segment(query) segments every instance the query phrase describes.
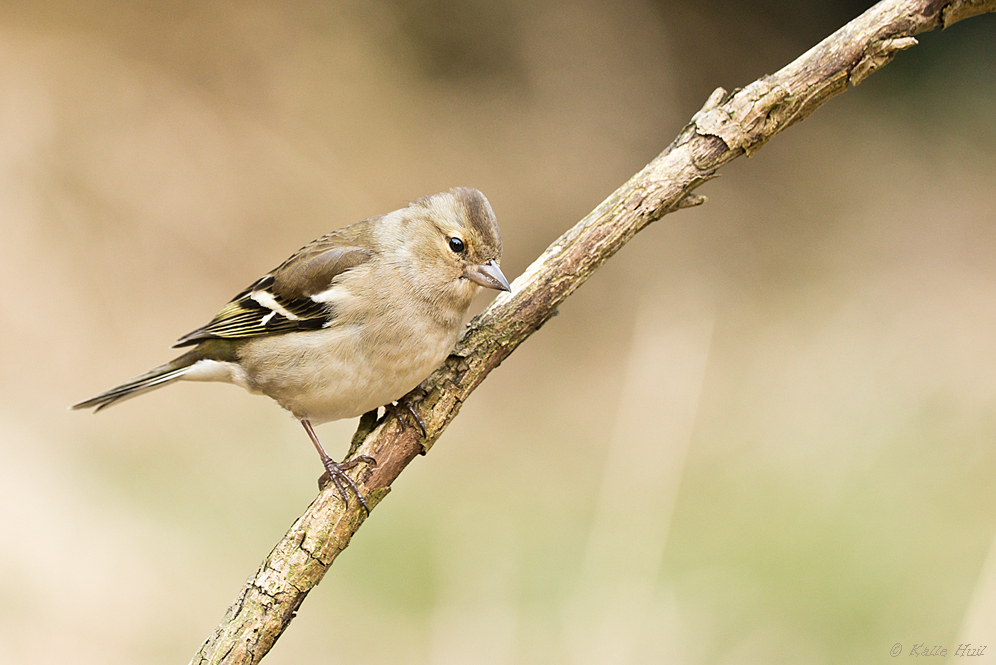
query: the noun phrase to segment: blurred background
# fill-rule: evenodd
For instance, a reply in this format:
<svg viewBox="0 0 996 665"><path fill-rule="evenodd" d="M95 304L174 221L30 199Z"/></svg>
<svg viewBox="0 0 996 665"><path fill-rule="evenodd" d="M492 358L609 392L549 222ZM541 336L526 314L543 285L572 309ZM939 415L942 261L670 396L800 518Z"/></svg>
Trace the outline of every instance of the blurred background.
<svg viewBox="0 0 996 665"><path fill-rule="evenodd" d="M666 217L626 246L478 389L430 455L411 464L264 662L377 664L880 663L895 645L985 646L996 657L996 56L996 17L986 15L922 37L922 44L699 190L710 203ZM717 85L732 89L780 68L871 4L826 3L638 0L561 2L416 0L83 2L5 2L0 17L0 280L0 663L182 663L190 659L260 562L315 494L320 465L300 425L269 401L229 386L183 383L93 416L65 408L171 358L170 343L208 320L234 294L317 235L452 186L471 185L487 193L503 227L505 275L515 278L545 247L663 149ZM319 427L329 451L342 455L355 422Z"/></svg>

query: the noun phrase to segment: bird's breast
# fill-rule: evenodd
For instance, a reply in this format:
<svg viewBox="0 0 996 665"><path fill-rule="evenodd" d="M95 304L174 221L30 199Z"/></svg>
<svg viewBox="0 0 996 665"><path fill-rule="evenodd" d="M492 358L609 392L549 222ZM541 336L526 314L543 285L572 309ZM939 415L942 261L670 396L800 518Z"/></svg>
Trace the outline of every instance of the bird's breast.
<svg viewBox="0 0 996 665"><path fill-rule="evenodd" d="M249 340L239 352L249 390L269 396L299 418L306 418L316 423L354 417L400 398L419 384L444 360L456 342L460 326L444 326L425 317L409 317L386 315L373 322L334 325L321 330L291 333Z"/></svg>

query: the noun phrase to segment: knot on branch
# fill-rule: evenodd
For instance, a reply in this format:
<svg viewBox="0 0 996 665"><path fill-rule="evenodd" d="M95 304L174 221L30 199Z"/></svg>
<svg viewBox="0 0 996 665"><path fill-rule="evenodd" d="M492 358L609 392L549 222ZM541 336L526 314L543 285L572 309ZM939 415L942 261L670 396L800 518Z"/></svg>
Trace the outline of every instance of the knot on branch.
<svg viewBox="0 0 996 665"><path fill-rule="evenodd" d="M890 62L898 51L910 48L918 44L916 38L907 36L908 37L898 37L875 41L869 44L859 62L853 67L849 76L849 81L852 86L858 85L872 73Z"/></svg>
<svg viewBox="0 0 996 665"><path fill-rule="evenodd" d="M991 0L955 0L945 4L941 10L941 24L942 28L946 28L959 21L982 13L994 11L996 4Z"/></svg>
<svg viewBox="0 0 996 665"><path fill-rule="evenodd" d="M679 199L676 205L676 209L681 209L698 206L703 204L708 201L707 197L691 193L689 193Z"/></svg>
<svg viewBox="0 0 996 665"><path fill-rule="evenodd" d="M711 170L734 156L741 151L748 156L761 147L787 118L782 105L789 95L789 91L780 85L763 79L754 82L736 93L724 104L710 108L719 96L718 89L693 121L695 133L701 136L713 136L719 138L726 147L725 151L711 156L707 163L696 163L701 170Z"/></svg>

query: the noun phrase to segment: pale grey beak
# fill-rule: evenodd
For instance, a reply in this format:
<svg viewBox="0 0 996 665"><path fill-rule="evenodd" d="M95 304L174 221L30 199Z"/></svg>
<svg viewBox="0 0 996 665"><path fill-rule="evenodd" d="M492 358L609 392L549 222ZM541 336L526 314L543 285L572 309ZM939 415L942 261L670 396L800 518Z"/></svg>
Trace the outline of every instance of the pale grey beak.
<svg viewBox="0 0 996 665"><path fill-rule="evenodd" d="M484 287L504 291L511 291L509 284L495 261L491 260L485 264L467 266L463 272L463 276L472 281Z"/></svg>

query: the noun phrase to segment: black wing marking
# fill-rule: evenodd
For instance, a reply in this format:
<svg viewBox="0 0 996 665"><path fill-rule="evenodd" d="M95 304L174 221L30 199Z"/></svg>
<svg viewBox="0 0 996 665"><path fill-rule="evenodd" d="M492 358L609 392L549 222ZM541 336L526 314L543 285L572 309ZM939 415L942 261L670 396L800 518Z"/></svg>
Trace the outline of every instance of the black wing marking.
<svg viewBox="0 0 996 665"><path fill-rule="evenodd" d="M188 346L207 339L240 339L324 328L334 317L333 307L327 303L314 301L313 297L328 288L335 277L369 260L374 253L370 250L354 247L326 247L335 241L335 237L325 236L300 251L270 274L266 275L234 298L206 325L180 338L173 347Z"/></svg>
<svg viewBox="0 0 996 665"><path fill-rule="evenodd" d="M326 304L316 302L310 298L292 299L281 298L264 289L247 289L226 305L207 325L180 338L174 347L188 346L203 340L217 338L236 339L283 333L302 330L313 330L323 328L332 318L331 308ZM261 304L260 300L274 305Z"/></svg>

